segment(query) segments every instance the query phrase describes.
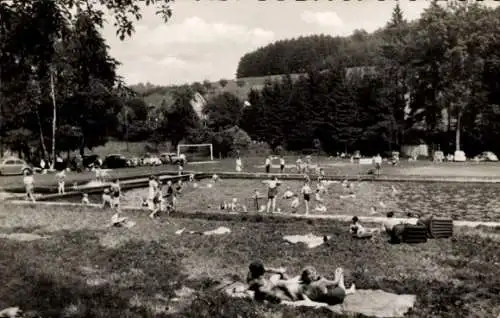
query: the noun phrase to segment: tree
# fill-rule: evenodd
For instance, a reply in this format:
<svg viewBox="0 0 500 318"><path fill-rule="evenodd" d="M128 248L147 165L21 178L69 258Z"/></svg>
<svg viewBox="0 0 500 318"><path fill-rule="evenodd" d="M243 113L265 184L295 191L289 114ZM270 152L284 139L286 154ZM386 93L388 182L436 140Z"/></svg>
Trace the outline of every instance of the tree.
<svg viewBox="0 0 500 318"><path fill-rule="evenodd" d="M224 93L217 95L208 101L202 110L203 114L207 116L207 123L208 127L216 131L223 130L238 125L241 119L243 108L243 103L234 95L228 92L224 92Z"/></svg>
<svg viewBox="0 0 500 318"><path fill-rule="evenodd" d="M199 127L200 125L198 117L190 103L193 96L193 92L189 86L183 86L174 91L174 102L172 107L166 110L165 116L166 124L163 126L164 130L164 137L171 141L172 145L175 147L185 138L189 135L190 131Z"/></svg>
<svg viewBox="0 0 500 318"><path fill-rule="evenodd" d="M219 83L223 89L228 83L228 80L224 79L220 79L219 82Z"/></svg>

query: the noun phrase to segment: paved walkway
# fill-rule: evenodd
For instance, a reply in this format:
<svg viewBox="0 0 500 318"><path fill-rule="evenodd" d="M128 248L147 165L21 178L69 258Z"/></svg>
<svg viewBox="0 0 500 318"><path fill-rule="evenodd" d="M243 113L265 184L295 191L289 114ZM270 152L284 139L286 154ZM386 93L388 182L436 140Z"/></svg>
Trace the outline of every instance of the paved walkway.
<svg viewBox="0 0 500 318"><path fill-rule="evenodd" d="M348 222L352 219L353 215L333 215L317 214L305 215L291 214L277 213L273 214L259 213L247 213L252 215L273 216L271 217L293 218L316 219L326 219L344 221ZM45 206L57 206L78 207L82 207L81 203L59 202L49 202L39 201L35 203L22 200L13 200L8 202L10 203L22 205L33 205L33 204ZM500 222L471 221L463 220L454 220L453 222L455 227L465 227L474 228L479 226L492 227L500 227ZM371 216L359 216L359 219L366 222L381 223L386 219L385 217ZM232 212L206 211L208 212L202 212L208 215L234 215L234 216L243 214L244 213ZM122 206L122 211L148 211L148 209L144 208L128 206ZM416 218L393 218L396 220L412 224L416 224L417 220ZM101 205L95 204L89 204L88 207L98 208Z"/></svg>

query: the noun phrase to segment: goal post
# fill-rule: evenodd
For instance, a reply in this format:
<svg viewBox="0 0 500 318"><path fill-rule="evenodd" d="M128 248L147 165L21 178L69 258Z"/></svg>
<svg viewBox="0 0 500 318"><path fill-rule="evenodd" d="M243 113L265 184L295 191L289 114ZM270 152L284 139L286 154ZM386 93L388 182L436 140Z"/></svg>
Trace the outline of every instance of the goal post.
<svg viewBox="0 0 500 318"><path fill-rule="evenodd" d="M208 143L204 143L206 144L179 144L177 147L177 154L178 156L183 152L180 150L185 149L189 149L187 150L194 148L203 148L207 149L208 147L210 159L212 161L214 160L213 153L213 145Z"/></svg>

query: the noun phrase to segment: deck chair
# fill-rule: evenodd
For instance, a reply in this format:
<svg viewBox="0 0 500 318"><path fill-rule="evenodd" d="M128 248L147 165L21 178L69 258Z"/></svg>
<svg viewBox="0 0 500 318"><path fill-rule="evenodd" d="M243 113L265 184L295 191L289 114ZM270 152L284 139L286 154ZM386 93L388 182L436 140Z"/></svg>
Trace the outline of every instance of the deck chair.
<svg viewBox="0 0 500 318"><path fill-rule="evenodd" d="M406 226L402 236L402 242L405 243L412 244L423 243L427 242L427 232L428 232L426 227L422 225L412 225L408 224Z"/></svg>
<svg viewBox="0 0 500 318"><path fill-rule="evenodd" d="M429 231L430 238L438 239L443 238L449 238L453 236L453 220L449 219L434 219L434 218L430 220Z"/></svg>

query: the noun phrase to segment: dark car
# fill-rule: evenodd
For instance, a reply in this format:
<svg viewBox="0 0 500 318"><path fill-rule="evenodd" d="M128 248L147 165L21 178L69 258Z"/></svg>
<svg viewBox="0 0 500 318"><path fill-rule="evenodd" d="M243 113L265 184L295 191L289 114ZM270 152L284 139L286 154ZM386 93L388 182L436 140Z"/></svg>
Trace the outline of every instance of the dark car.
<svg viewBox="0 0 500 318"><path fill-rule="evenodd" d="M83 156L83 162L82 160L83 166L84 168L88 168L92 166L97 166L99 163L99 156L94 154L90 154L92 155L87 155Z"/></svg>
<svg viewBox="0 0 500 318"><path fill-rule="evenodd" d="M106 156L103 162L103 167L110 168L108 169L124 168L129 166L128 164L128 160L125 156L118 154L114 154Z"/></svg>

